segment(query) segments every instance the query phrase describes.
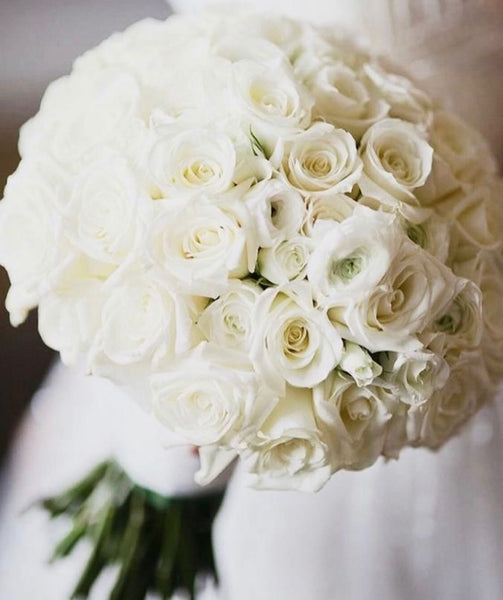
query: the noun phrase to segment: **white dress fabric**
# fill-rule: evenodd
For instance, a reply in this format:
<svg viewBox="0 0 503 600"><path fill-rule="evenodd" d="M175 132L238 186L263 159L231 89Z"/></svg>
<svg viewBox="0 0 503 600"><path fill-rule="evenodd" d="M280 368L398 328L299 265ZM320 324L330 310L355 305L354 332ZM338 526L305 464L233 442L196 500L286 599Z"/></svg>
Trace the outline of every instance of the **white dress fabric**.
<svg viewBox="0 0 503 600"><path fill-rule="evenodd" d="M503 398L482 410L464 432L437 453L424 450L407 450L397 462L377 464L362 473L339 472L319 494L256 491L245 487L239 467L234 474L215 527L214 543L221 582L218 600L426 600L497 600L503 596ZM60 492L99 461L114 455L140 483L167 494L198 492L191 480L198 463L189 449L163 449L153 424L120 390L108 382L57 364L37 395L17 437L3 485L4 495L0 517L0 599L5 600L66 600L90 550L84 543L73 556L48 567L47 562L54 544L64 531L67 523L50 523L40 510L28 507L45 495ZM99 582L90 600L105 600L115 573L110 570ZM214 598L214 592L209 588L203 598Z"/></svg>
<svg viewBox="0 0 503 600"><path fill-rule="evenodd" d="M437 453L408 449L396 463L378 462L373 468L357 473L339 472L318 495L289 492L259 492L245 488L239 467L233 476L215 527L215 548L221 580L219 600L487 600L503 599L503 398L482 410L464 431ZM90 548L82 545L74 555L48 568L46 562L53 545L65 526L49 523L41 510L22 511L37 498L62 489L110 454L118 455L130 474L144 484L165 493L185 493L197 488L190 482L197 463L188 450L164 450L154 427L118 389L103 380L84 377L78 369L67 369L58 364L37 396L19 432L2 485L3 499L0 514L0 600L66 600ZM501 148L502 128L497 122L503 79L497 72L503 64L503 36L493 34L502 23L496 2L456 0L275 0L273 7L288 14L325 22L336 21L365 31L377 50L398 51L400 60L445 97L455 98L456 107L485 132L490 132L495 150ZM104 600L114 575L109 571L93 591L92 600ZM176 9L189 10L208 3L203 0L173 0ZM259 0L254 5L265 8L272 3ZM205 598L215 597L214 591L208 588ZM462 76L455 69L463 64Z"/></svg>

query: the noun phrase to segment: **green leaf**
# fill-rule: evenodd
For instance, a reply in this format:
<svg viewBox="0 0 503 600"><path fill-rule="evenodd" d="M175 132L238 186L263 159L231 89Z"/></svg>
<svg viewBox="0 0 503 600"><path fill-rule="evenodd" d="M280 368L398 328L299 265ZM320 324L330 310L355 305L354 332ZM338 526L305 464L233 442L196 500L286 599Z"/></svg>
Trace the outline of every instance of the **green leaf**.
<svg viewBox="0 0 503 600"><path fill-rule="evenodd" d="M265 158L266 158L266 151L262 143L261 142L254 133L251 126L250 127L250 134L252 151L255 156L261 156Z"/></svg>

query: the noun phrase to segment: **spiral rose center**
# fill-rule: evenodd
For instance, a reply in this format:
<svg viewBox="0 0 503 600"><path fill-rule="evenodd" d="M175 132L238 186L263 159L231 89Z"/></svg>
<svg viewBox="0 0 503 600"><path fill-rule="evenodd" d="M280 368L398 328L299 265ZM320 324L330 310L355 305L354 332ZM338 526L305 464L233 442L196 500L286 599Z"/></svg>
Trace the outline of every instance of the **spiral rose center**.
<svg viewBox="0 0 503 600"><path fill-rule="evenodd" d="M334 167L333 156L326 151L319 151L308 157L303 161L303 169L318 178L323 178L328 176L332 171Z"/></svg>
<svg viewBox="0 0 503 600"><path fill-rule="evenodd" d="M370 401L366 398L361 397L348 403L345 408L347 415L351 421L364 421L369 419L372 415L372 407Z"/></svg>
<svg viewBox="0 0 503 600"><path fill-rule="evenodd" d="M202 185L210 183L215 178L222 176L222 169L217 164L204 161L194 161L183 170L183 177L189 184L196 185Z"/></svg>
<svg viewBox="0 0 503 600"><path fill-rule="evenodd" d="M380 159L384 169L394 175L394 177L400 181L407 179L409 168L405 158L399 150L395 148L390 148L381 153Z"/></svg>
<svg viewBox="0 0 503 600"><path fill-rule="evenodd" d="M207 251L215 248L219 246L222 240L222 236L224 232L224 227L220 226L211 229L207 228L200 228L195 230L184 240L183 247L183 254L185 258L191 259Z"/></svg>
<svg viewBox="0 0 503 600"><path fill-rule="evenodd" d="M309 331L305 323L299 320L297 320L288 324L283 333L284 349L284 353L287 355L294 356L302 353L309 347Z"/></svg>
<svg viewBox="0 0 503 600"><path fill-rule="evenodd" d="M272 116L288 116L292 114L293 110L289 97L283 90L279 89L272 90L264 85L256 84L251 87L250 96L254 104L263 112Z"/></svg>

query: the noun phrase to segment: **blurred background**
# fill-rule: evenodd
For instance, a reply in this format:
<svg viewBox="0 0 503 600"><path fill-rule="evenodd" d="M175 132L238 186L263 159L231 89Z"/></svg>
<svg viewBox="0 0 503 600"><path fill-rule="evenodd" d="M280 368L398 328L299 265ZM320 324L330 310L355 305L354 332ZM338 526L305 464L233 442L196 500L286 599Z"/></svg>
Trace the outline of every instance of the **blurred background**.
<svg viewBox="0 0 503 600"><path fill-rule="evenodd" d="M454 108L488 138L501 164L503 160L503 119L500 114L503 95L503 0L319 0L329 18L361 31L374 50L389 54L402 63L431 91ZM162 18L171 12L164 0L0 0L0 193L9 174L14 171L18 162L17 141L19 126L36 112L44 89L50 81L68 72L74 58L115 31L120 30L139 19L148 16ZM32 314L26 323L17 329L10 328L4 305L8 284L6 273L0 267L0 392L2 417L0 421L0 462L4 456L10 439L24 408L45 374L54 355L40 341L37 332L36 314ZM306 13L305 0L293 0L289 9L292 15ZM172 0L178 8L203 4L202 0ZM321 6L317 6L317 14L322 15ZM257 1L258 6L268 2Z"/></svg>

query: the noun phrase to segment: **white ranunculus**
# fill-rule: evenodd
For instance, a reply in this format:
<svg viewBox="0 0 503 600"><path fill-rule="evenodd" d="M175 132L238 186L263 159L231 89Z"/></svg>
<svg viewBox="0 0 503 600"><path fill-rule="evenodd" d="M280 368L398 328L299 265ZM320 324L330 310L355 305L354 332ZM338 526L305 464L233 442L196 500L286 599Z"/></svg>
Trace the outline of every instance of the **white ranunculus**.
<svg viewBox="0 0 503 600"><path fill-rule="evenodd" d="M188 202L176 203L168 200L160 210L158 217L154 220L150 234L150 254L160 273L166 275L182 293L206 296L214 299L226 289L230 278L241 278L254 271L258 249L258 245L253 220L243 204L237 201L214 203L198 198Z"/></svg>
<svg viewBox="0 0 503 600"><path fill-rule="evenodd" d="M391 414L386 405L386 398L388 394L384 389L374 385L359 387L351 377L336 371L313 390L314 406L317 421L330 441L332 467L334 471L341 468L352 469L359 469L367 467L374 463L382 451L386 440L386 431Z"/></svg>
<svg viewBox="0 0 503 600"><path fill-rule="evenodd" d="M322 381L339 362L342 354L342 341L337 331L330 323L325 314L314 307L310 287L306 282L293 282L263 292L257 302L252 318L257 327L254 332L250 356L256 371L268 386L280 393L284 393L286 383L300 387L311 387Z"/></svg>
<svg viewBox="0 0 503 600"><path fill-rule="evenodd" d="M305 206L300 194L281 180L273 179L261 182L254 186L244 198L246 204L256 224L259 243L260 247L270 247L278 240L286 239L300 231L305 215Z"/></svg>
<svg viewBox="0 0 503 600"><path fill-rule="evenodd" d="M150 170L158 186L167 197L175 197L205 193L211 195L216 195L226 191L232 186L234 173L236 166L236 151L230 138L223 133L207 129L190 129L171 136L167 135L160 138L153 147L149 162Z"/></svg>
<svg viewBox="0 0 503 600"><path fill-rule="evenodd" d="M491 384L483 363L483 358L480 352L470 352L462 356L452 367L450 376L444 388L436 392L428 402L409 412L409 420L407 425L409 438L412 444L437 448L450 438L478 409L491 395L493 391Z"/></svg>
<svg viewBox="0 0 503 600"><path fill-rule="evenodd" d="M253 280L235 280L229 283L229 289L218 298L207 306L198 319L198 326L206 338L214 344L221 347L234 349L247 353L250 347L254 325L252 318L254 306L262 290Z"/></svg>
<svg viewBox="0 0 503 600"><path fill-rule="evenodd" d="M405 237L392 264L379 284L365 297L359 301L333 301L328 311L328 316L335 326L343 329L342 336L365 347L372 352L391 350L401 352L407 352L418 349L423 346L417 337L432 321L441 316L462 285L463 280L456 278L448 268L424 251L420 250Z"/></svg>
<svg viewBox="0 0 503 600"><path fill-rule="evenodd" d="M357 153L355 140L349 133L341 129L337 129L328 123L315 123L305 132L296 136L291 143L287 145L282 167L286 179L297 189L307 195L326 193L342 193L349 192L358 181L362 170L362 165Z"/></svg>
<svg viewBox="0 0 503 600"><path fill-rule="evenodd" d="M315 112L322 119L350 132L355 139L359 140L368 128L376 122L386 117L390 108L387 102L373 94L358 74L354 70L340 62L324 65L318 70L309 82L309 87L315 99Z"/></svg>
<svg viewBox="0 0 503 600"><path fill-rule="evenodd" d="M363 173L359 182L359 186L363 194L376 198L385 204L393 205L401 201L413 204L417 203L413 190L424 185L431 171L432 165L433 150L417 127L410 123L397 119L384 119L372 126L366 133L362 139L359 152L363 162Z"/></svg>
<svg viewBox="0 0 503 600"><path fill-rule="evenodd" d="M308 492L316 492L326 483L332 471L327 441L322 436L314 419L311 390L295 388L287 386L285 394L250 444L250 448L243 455L249 476L251 486L257 489L275 489L279 490L292 489Z"/></svg>
<svg viewBox="0 0 503 600"><path fill-rule="evenodd" d="M358 387L364 387L371 384L382 372L382 367L372 359L368 351L354 343L347 341L344 344L344 350L339 364L339 368L349 374L354 380Z"/></svg>
<svg viewBox="0 0 503 600"><path fill-rule="evenodd" d="M171 363L169 367L151 377L152 405L155 414L175 438L194 445L215 445L236 449L243 447L256 433L275 406L277 399L262 383L246 362L242 362L240 355L203 343L194 350L185 356Z"/></svg>
<svg viewBox="0 0 503 600"><path fill-rule="evenodd" d="M36 305L44 291L51 286L51 280L55 269L67 259L59 254L61 247L65 245L62 236L62 225L61 218L54 209L54 198L56 192L49 183L24 160L15 174L9 177L5 190L5 196L0 205L0 262L7 270L11 284L8 299L8 307L12 324L17 325L24 321L28 311Z"/></svg>
<svg viewBox="0 0 503 600"><path fill-rule="evenodd" d="M368 63L362 67L368 82L367 84L373 92L377 94L387 102L389 106L389 115L394 118L398 118L415 124L424 127L428 127L432 119L432 102L426 93L415 87L409 79L392 73L387 73L375 63Z"/></svg>
<svg viewBox="0 0 503 600"><path fill-rule="evenodd" d="M278 242L273 246L269 248L263 248L259 251L257 267L258 273L269 281L276 284L283 284L287 282L304 278L313 244L311 240L304 236L298 235Z"/></svg>
<svg viewBox="0 0 503 600"><path fill-rule="evenodd" d="M266 66L249 60L243 60L236 63L233 67L233 77L234 93L244 120L249 123L254 133L263 143L269 153L273 151L279 138L292 135L305 129L311 122L311 112L313 101L309 92L295 79L287 66L277 67L273 71Z"/></svg>
<svg viewBox="0 0 503 600"><path fill-rule="evenodd" d="M431 137L431 143L435 151L450 167L455 176L463 183L472 184L479 182L486 178L495 174L497 170L496 163L487 143L482 136L453 114L443 110L435 112Z"/></svg>
<svg viewBox="0 0 503 600"><path fill-rule="evenodd" d="M339 223L351 216L357 205L353 199L344 194L335 194L331 195L313 196L306 198L306 211L302 229L304 234L310 237L313 237L316 225L320 221L335 222Z"/></svg>
<svg viewBox="0 0 503 600"><path fill-rule="evenodd" d="M103 262L118 265L138 250L151 208L151 201L128 162L118 155L97 155L95 160L76 181L72 191L71 203L66 212L66 228L67 234L75 245L88 256Z"/></svg>
<svg viewBox="0 0 503 600"><path fill-rule="evenodd" d="M434 392L444 387L450 372L449 366L443 358L430 351L421 350L409 353L385 352L379 354L378 360L383 369L382 380L384 387L392 389L400 401L408 405L417 406L428 401Z"/></svg>
<svg viewBox="0 0 503 600"><path fill-rule="evenodd" d="M403 234L393 216L358 206L351 216L340 223L320 222L313 232L315 237L319 228L321 235L316 244L308 265L307 276L315 298L319 304L326 307L335 302L340 303L346 301L356 302L375 289L388 270L395 256Z"/></svg>

